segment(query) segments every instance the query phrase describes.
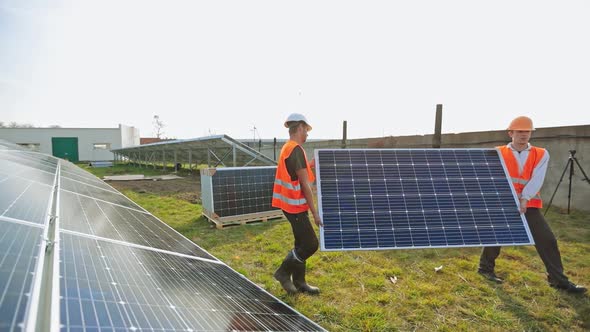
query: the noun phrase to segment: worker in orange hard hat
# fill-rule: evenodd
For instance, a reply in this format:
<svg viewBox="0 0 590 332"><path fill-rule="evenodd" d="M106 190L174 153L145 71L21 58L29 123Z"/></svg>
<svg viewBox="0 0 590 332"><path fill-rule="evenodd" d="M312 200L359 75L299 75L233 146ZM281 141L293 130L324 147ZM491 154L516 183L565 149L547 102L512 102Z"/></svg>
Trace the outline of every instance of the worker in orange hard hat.
<svg viewBox="0 0 590 332"><path fill-rule="evenodd" d="M308 213L311 210L316 225L321 225L321 219L315 206L311 186L315 179L312 169L313 161L309 164L304 150L301 145L306 141L309 132L312 128L306 117L301 114L293 113L287 117L284 126L289 129L290 138L282 148L278 162L277 169L273 191L272 206L281 209L291 225L294 237L294 248L290 250L280 266L274 274L274 278L280 282L282 287L289 293L304 292L311 294L319 294L319 288L307 284L305 279L306 269L306 260L318 250L319 244L316 234L310 221Z"/></svg>
<svg viewBox="0 0 590 332"><path fill-rule="evenodd" d="M513 141L504 146L497 147L504 161L519 199L519 211L524 214L535 243L536 249L546 268L548 281L551 287L564 290L571 293L583 293L588 290L584 287L572 283L564 273L562 262L556 239L551 229L541 213L542 201L539 193L544 181L549 159L549 153L545 149L533 146L529 142L534 129L532 120L525 116L520 116L512 120L508 128L508 134ZM499 283L504 281L494 273L495 260L500 254L500 247L485 247L481 254L478 272L489 280Z"/></svg>

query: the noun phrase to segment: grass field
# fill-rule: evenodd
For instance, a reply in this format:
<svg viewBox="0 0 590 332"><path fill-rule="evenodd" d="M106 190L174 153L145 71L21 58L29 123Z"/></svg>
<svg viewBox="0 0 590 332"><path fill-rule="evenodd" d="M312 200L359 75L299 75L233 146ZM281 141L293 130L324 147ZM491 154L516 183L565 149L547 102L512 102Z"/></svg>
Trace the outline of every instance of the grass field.
<svg viewBox="0 0 590 332"><path fill-rule="evenodd" d="M497 262L497 273L506 280L504 284L497 285L487 281L476 273L480 248L336 252L318 252L308 260L308 282L321 288L321 296L287 295L271 275L292 245L291 228L286 220L281 220L215 229L201 214L201 206L182 199L180 195L132 190L123 190L124 194L248 278L330 331L406 331L410 330L471 331L475 330L510 331L581 331L590 330L590 297L586 295L572 295L550 288L545 279L543 265L533 246L504 248ZM558 239L566 272L575 282L590 286L590 233L589 214L576 211L568 215L553 207L547 218ZM435 273L435 268L440 266L441 270ZM141 169L135 169L137 175Z"/></svg>

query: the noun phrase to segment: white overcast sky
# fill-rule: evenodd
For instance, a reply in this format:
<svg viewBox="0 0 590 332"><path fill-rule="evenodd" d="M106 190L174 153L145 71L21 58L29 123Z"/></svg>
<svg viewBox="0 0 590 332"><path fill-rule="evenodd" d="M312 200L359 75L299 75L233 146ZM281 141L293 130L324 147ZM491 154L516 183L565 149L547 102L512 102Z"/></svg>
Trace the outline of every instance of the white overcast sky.
<svg viewBox="0 0 590 332"><path fill-rule="evenodd" d="M255 126L257 138L287 137L282 123L290 112L304 113L314 127L309 138L340 138L343 119L348 121L348 138L425 134L433 133L436 103L443 103L443 132L502 130L515 115L530 115L538 127L590 124L590 1L502 1L367 1L251 1L45 0L0 0L0 121L69 127L116 127L119 123L139 127L141 136L153 136L152 117L157 114L165 124L166 137L189 138L223 133L236 138L252 138Z"/></svg>

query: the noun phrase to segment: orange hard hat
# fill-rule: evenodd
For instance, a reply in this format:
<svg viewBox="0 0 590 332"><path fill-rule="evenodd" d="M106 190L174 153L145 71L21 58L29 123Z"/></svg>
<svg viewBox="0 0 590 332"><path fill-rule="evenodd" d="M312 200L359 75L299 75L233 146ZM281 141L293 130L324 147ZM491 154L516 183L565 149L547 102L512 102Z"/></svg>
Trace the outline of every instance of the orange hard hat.
<svg viewBox="0 0 590 332"><path fill-rule="evenodd" d="M532 119L526 116L521 116L514 118L507 129L509 130L530 131L536 130L534 129Z"/></svg>

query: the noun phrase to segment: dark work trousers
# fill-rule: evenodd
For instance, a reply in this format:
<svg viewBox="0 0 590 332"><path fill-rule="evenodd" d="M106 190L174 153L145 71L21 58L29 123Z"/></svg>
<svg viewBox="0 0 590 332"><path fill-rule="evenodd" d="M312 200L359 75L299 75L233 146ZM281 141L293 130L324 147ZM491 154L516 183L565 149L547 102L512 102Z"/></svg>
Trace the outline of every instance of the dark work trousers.
<svg viewBox="0 0 590 332"><path fill-rule="evenodd" d="M289 213L283 210L284 214L289 221L291 225L295 241L294 247L298 260L304 261L318 250L319 243L315 232L309 218L307 211L302 213L294 214Z"/></svg>
<svg viewBox="0 0 590 332"><path fill-rule="evenodd" d="M546 268L548 275L548 279L552 284L559 285L567 285L569 281L563 272L563 267L560 254L555 236L538 208L527 208L525 215L528 225L535 243L535 247ZM499 256L501 247L485 247L482 252L480 259L479 270L485 272L493 272L495 265L495 259Z"/></svg>

